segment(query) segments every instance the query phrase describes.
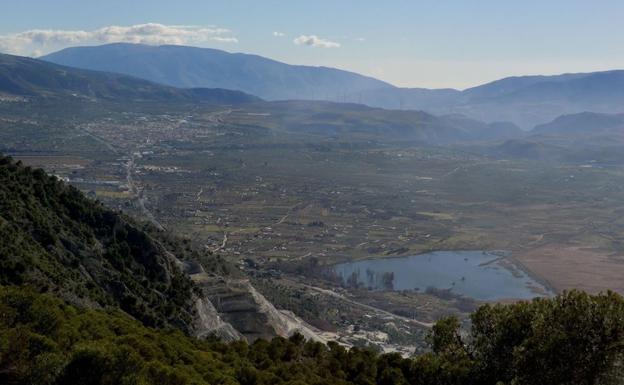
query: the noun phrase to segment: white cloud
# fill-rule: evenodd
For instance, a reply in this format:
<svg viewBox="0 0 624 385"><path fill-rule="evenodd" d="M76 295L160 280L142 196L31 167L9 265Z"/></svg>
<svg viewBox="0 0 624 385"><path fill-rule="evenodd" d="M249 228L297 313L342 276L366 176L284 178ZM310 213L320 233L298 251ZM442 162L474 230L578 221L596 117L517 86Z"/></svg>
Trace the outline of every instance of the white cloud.
<svg viewBox="0 0 624 385"><path fill-rule="evenodd" d="M320 38L315 35L301 35L292 41L297 45L303 45L320 48L338 48L341 46L339 43Z"/></svg>
<svg viewBox="0 0 624 385"><path fill-rule="evenodd" d="M276 32L278 31L274 32L273 31L273 36L278 37L284 37L285 35L284 33L280 32Z"/></svg>
<svg viewBox="0 0 624 385"><path fill-rule="evenodd" d="M29 30L12 34L0 35L0 51L18 54L47 51L77 44L94 43L105 43L122 42L148 44L154 45L167 44L181 45L186 44L198 44L207 42L232 43L238 42L237 38L231 35L230 31L225 28L197 26L173 25L166 25L155 23L147 23L128 26L109 26L90 31L74 30Z"/></svg>

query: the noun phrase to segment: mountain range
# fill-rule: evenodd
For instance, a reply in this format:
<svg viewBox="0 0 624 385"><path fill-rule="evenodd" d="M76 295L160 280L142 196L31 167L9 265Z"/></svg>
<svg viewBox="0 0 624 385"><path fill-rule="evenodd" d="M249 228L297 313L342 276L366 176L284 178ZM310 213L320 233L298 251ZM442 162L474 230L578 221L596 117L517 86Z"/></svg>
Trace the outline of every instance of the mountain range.
<svg viewBox="0 0 624 385"><path fill-rule="evenodd" d="M545 76L510 77L461 91L453 89L400 88L379 80L334 68L290 65L255 55L232 53L214 49L178 46L154 46L120 43L91 47L72 47L45 56L40 59L59 64L80 68L125 74L176 87L202 87L238 90L270 100L305 99L360 103L382 108L423 110L437 115L462 114L470 118L487 122L510 121L528 130L539 124L545 123L561 115L589 111L605 113L624 113L624 71L613 71Z"/></svg>
<svg viewBox="0 0 624 385"><path fill-rule="evenodd" d="M349 349L331 340L291 312L278 309L253 286L258 283L218 254L220 249L211 250L110 208L51 175L0 155L0 384L291 384L528 383L620 383L622 377L624 299L612 291L594 296L572 290L555 297L504 305L485 304L471 316L469 330L454 316L442 318L430 330L430 352L405 359L398 352L376 353L362 337ZM561 146L562 138L585 146L602 134L611 143L624 126L624 114L585 112L561 116L524 135L514 123L495 121L487 124L470 116L496 101L503 104L541 106L563 98L584 107L596 100L595 108L605 108L609 94L617 101L620 72L563 76L547 82L542 78L507 79L472 91L399 89L384 85L370 93L399 90L403 109L410 94L433 111L436 104L455 106L438 116L422 111L396 111L357 104L325 101L265 101L242 91L208 88L179 88L127 75L75 68L27 58L0 54L0 101L2 133L26 129L32 122L12 116L34 117L59 130L67 138L82 106L111 107L114 114L122 114L118 105L162 106L175 101L202 113L197 103L238 105L206 114L200 125L219 124L219 114L239 114L249 119L220 131L252 139L248 142L229 142L221 153L239 159L240 167L225 172L237 173L246 166L240 154L265 136L322 138L302 145L318 146L323 168L333 167L328 157L335 150L323 145L340 137L362 142L422 142L431 145L496 139L492 154L523 158L570 159L571 149ZM358 304L344 291L317 287L309 306L324 306L320 293L362 306L364 313L354 322L344 317L339 321L363 337L367 331L358 324L378 305ZM583 168L564 168L567 175L601 164L602 146L582 151ZM385 310L379 320L390 330L374 334L383 340L398 330L395 317ZM392 146L375 150L384 163L365 163L367 167L386 167L396 154ZM370 187L356 174L356 210L367 209L362 192ZM367 157L348 141L335 143L339 153ZM404 221L401 210L379 210L375 218ZM463 201L463 206L505 208L496 201ZM407 156L431 157L433 167L449 164L434 152ZM293 299L301 294L288 286L280 287L278 295ZM189 141L179 143L185 157L198 135L191 135ZM336 177L331 183L332 194L347 191ZM372 190L381 199L413 194L411 188L392 196ZM46 127L36 132L57 151ZM108 119L105 127L118 136L120 125ZM286 190L264 182L261 187L285 194ZM613 146L607 154L623 154L622 147ZM109 161L95 160L109 171L114 164ZM401 179L418 169L408 164ZM436 203L449 199L449 195L435 194ZM61 125L45 113L50 106ZM472 100L480 109L453 100ZM64 115L56 107L66 104L71 108ZM138 130L135 139L143 143L146 137ZM445 176L462 171L464 162ZM306 182L305 193L318 191ZM324 197L319 207L332 207ZM454 161L465 162L462 150ZM366 90L356 92L363 103ZM174 148L166 137L166 152ZM512 173L524 173L514 163ZM297 229L307 226L295 218ZM499 143L500 138L523 136ZM620 191L617 180L609 188ZM462 105L469 113L457 114ZM216 209L212 202L204 211ZM497 190L496 183L485 186Z"/></svg>
<svg viewBox="0 0 624 385"><path fill-rule="evenodd" d="M390 107L393 95L400 94L404 109L409 106L409 100L439 114L435 116L425 112L384 110L351 103L330 103L318 101L265 102L259 110L268 109L276 116L281 116L289 131L296 129L329 135L351 132L383 133L392 137L437 144L481 140L495 140L517 138L525 136L516 124L503 121L486 122L497 113L501 119L505 117L504 109L522 121L522 116L564 94L570 103L565 107L542 109L541 114L533 114L530 119L541 122L529 135L572 135L576 137L583 132L587 135L601 133L616 126L621 127L621 114L601 112L620 109L617 101L624 98L624 70L589 74L570 74L551 77L535 76L509 78L463 91L451 90L399 89L388 85L383 89L361 93L362 102L375 93L386 96L369 105L383 104ZM223 105L236 105L262 102L261 98L239 91L220 88L182 88L161 84L133 76L95 70L75 68L30 58L0 54L0 93L24 97L51 97L96 100L209 103ZM160 51L161 47L121 44L89 48L95 50L113 48L131 50L136 48ZM594 112L566 113L574 105L580 110ZM80 53L83 48L72 48L60 52ZM487 114L481 120L472 118L486 110ZM462 111L458 113L444 114L444 109ZM185 47L165 46L172 49L184 49ZM346 72L347 77L358 76ZM441 107L452 104L456 107Z"/></svg>
<svg viewBox="0 0 624 385"><path fill-rule="evenodd" d="M522 134L521 130L512 123L485 123L456 114L441 116L436 116L426 112L409 110L389 110L352 103L341 103L322 101L264 101L257 97L238 91L208 88L180 88L163 85L131 76L99 71L79 69L29 58L0 54L0 94L24 98L55 98L62 101L74 100L87 101L103 100L117 103L157 102L200 103L243 106L250 113L270 115L270 119L285 132L295 134L310 134L325 137L348 137L352 140L361 139L383 141L408 141L432 144L444 144L512 138Z"/></svg>
<svg viewBox="0 0 624 385"><path fill-rule="evenodd" d="M539 125L524 135L515 137L489 146L486 152L497 157L525 159L545 161L571 162L577 164L582 164L586 167L594 165L620 164L624 159L624 114L609 114L589 112L563 115L547 123Z"/></svg>
<svg viewBox="0 0 624 385"><path fill-rule="evenodd" d="M185 102L201 102L223 104L236 104L257 101L261 99L241 92L222 89L193 88L189 89L176 88L125 75L71 68L25 57L4 54L0 54L0 93L24 97L50 97L92 99L104 99L115 100Z"/></svg>
<svg viewBox="0 0 624 385"><path fill-rule="evenodd" d="M341 100L349 93L370 89L391 88L390 84L357 74L332 68L290 65L255 55L232 53L214 49L169 45L155 46L119 43L100 46L68 48L41 58L47 61L79 68L119 73L125 74L172 86L188 88L196 87L221 88L243 91L269 100L298 99Z"/></svg>
<svg viewBox="0 0 624 385"><path fill-rule="evenodd" d="M535 135L562 135L566 136L612 134L624 132L624 114L608 114L588 112L575 114L563 115L548 123L537 126L530 132Z"/></svg>

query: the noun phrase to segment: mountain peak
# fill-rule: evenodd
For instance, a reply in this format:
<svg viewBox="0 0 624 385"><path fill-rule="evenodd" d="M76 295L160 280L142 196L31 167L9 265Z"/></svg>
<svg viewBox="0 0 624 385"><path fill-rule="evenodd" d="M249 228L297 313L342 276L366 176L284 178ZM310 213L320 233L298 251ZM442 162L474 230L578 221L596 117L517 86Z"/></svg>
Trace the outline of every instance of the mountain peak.
<svg viewBox="0 0 624 385"><path fill-rule="evenodd" d="M123 43L117 43L100 46L90 47L73 47L42 57L46 61L74 67L125 74L176 87L200 87L238 90L272 100L295 99L318 99L340 101L350 94L369 89L392 88L393 86L382 81L354 73L333 68L291 65L255 55L228 52L215 49L173 45L154 46Z"/></svg>

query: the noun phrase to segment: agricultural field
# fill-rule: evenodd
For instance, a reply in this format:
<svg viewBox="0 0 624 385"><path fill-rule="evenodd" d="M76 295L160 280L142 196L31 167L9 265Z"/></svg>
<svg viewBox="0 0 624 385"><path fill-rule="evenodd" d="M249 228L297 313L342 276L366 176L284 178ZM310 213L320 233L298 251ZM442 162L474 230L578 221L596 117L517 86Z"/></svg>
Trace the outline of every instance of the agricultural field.
<svg viewBox="0 0 624 385"><path fill-rule="evenodd" d="M2 105L2 150L30 165L42 167L112 207L133 214L191 240L196 245L231 260L249 273L259 290L272 302L339 338L353 339L354 320L364 320L357 330L386 330L381 344L391 350L394 342L413 345L414 334L422 341L429 322L446 314L466 315L476 305L464 299L423 293L371 292L361 288L341 288L338 282L325 279L317 267L358 259L412 255L435 250L510 250L510 262L556 292L576 287L595 292L611 288L624 292L618 277L624 276L624 166L617 164L605 166L571 162L546 162L491 155L490 143L463 145L427 145L418 140L407 140L372 129L356 129L369 117L356 112L322 114L323 105L293 112L281 103L262 103L236 108L194 105L89 105L70 115L60 106L49 105L37 108L24 104ZM326 307L309 309L308 296L327 295L329 291L343 294L325 299ZM287 299L283 293L299 292L299 300ZM351 127L344 132L334 127Z"/></svg>

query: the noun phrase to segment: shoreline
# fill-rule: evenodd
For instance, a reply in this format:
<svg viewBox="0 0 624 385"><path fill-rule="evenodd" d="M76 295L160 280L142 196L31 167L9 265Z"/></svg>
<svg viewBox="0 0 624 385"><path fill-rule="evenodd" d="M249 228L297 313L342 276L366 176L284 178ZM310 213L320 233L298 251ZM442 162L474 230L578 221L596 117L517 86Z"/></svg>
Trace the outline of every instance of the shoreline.
<svg viewBox="0 0 624 385"><path fill-rule="evenodd" d="M325 268L334 269L338 266L366 261L378 261L396 259L405 259L427 255L441 252L460 253L464 252L479 253L493 258L479 264L478 267L486 267L492 264L495 264L508 271L515 279L520 279L524 276L533 281L533 284L526 284L524 287L537 297L542 297L549 298L557 295L559 292L549 281L529 269L519 260L514 255L514 251L497 249L493 250L471 250L467 249L449 250L443 250L433 250L420 253L400 256L373 256L365 258L347 260L326 264ZM533 298L505 298L490 300L479 299L459 293L453 293L459 296L479 302L489 303L530 300ZM445 289L439 289L452 291L453 287ZM419 290L423 294L424 292Z"/></svg>
<svg viewBox="0 0 624 385"><path fill-rule="evenodd" d="M513 251L509 258L516 266L535 281L539 283L546 288L551 292L552 292L553 296L560 294L560 291L545 278L540 275L540 274L535 272L531 270L525 265L516 257L515 257Z"/></svg>

